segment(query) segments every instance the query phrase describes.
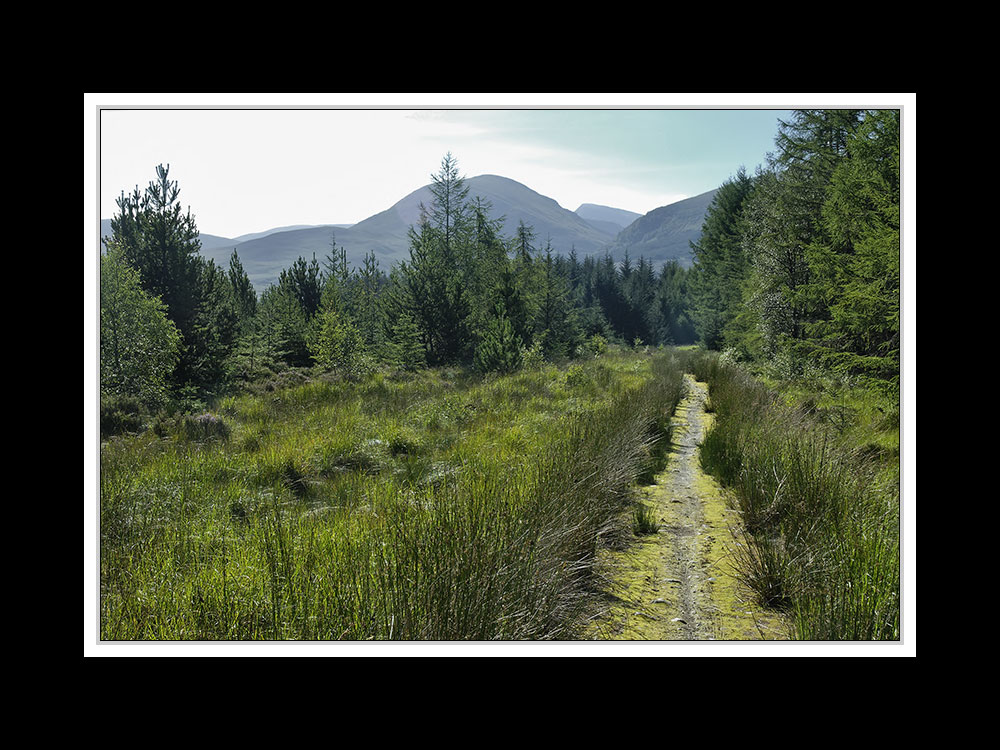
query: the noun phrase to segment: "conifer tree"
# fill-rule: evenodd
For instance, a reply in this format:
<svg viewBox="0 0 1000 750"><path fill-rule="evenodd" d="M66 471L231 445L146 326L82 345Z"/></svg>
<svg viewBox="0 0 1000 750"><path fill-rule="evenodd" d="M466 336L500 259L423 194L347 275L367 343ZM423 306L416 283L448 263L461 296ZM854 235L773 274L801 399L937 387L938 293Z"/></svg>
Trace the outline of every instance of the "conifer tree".
<svg viewBox="0 0 1000 750"><path fill-rule="evenodd" d="M543 354L548 358L570 355L580 340L579 330L570 305L567 285L564 278L558 274L552 252L551 243L547 243L541 269L541 286L538 294L534 325L535 333L535 340L541 344Z"/></svg>
<svg viewBox="0 0 1000 750"><path fill-rule="evenodd" d="M126 262L138 271L140 282L148 294L161 300L166 307L167 315L176 326L181 336L180 358L171 378L176 383L190 382L200 365L192 359L194 355L189 344L194 334L195 319L202 302L201 293L202 266L204 262L199 253L201 245L195 220L189 209L183 214L180 203L178 182L169 180L169 166L157 165L156 170L157 179L150 182L143 193L137 186L129 196L123 192L117 201L118 213L111 219L112 235L107 244L119 248Z"/></svg>
<svg viewBox="0 0 1000 750"><path fill-rule="evenodd" d="M830 317L817 323L811 331L817 340L816 345L826 364L840 371L888 383L898 383L900 358L900 114L899 110L865 111L861 124L848 140L847 155L835 167L822 209L824 227L830 239L827 263L834 268L828 294Z"/></svg>
<svg viewBox="0 0 1000 750"><path fill-rule="evenodd" d="M449 153L442 162L440 173L433 176L432 194L434 198L430 207L422 207L420 224L410 228L410 261L400 265L406 291L406 309L421 331L427 360L430 365L461 361L470 350L469 323L470 301L466 291L467 267L464 262L470 257L468 210L465 200L468 190L457 170L457 163Z"/></svg>
<svg viewBox="0 0 1000 750"><path fill-rule="evenodd" d="M320 312L317 316L315 335L310 339L309 347L315 361L322 367L345 374L356 374L362 365L362 361L366 352L364 341L356 326L336 309L331 307Z"/></svg>
<svg viewBox="0 0 1000 750"><path fill-rule="evenodd" d="M386 281L374 251L370 251L364 258L362 267L357 274L352 306L357 327L368 351L375 353L382 350L383 339L382 312L380 297L381 291Z"/></svg>
<svg viewBox="0 0 1000 750"><path fill-rule="evenodd" d="M512 372L520 368L522 362L521 341L506 315L503 305L499 303L495 306L495 314L491 319L475 353L475 365L481 372L497 372L503 374Z"/></svg>
<svg viewBox="0 0 1000 750"><path fill-rule="evenodd" d="M706 213L699 239L691 244L696 272L692 291L694 320L702 343L711 349L720 349L726 344L734 344L735 331L731 330L742 309L742 294L749 267L743 248L743 206L753 187L753 181L741 166L734 176L727 180L719 187Z"/></svg>
<svg viewBox="0 0 1000 750"><path fill-rule="evenodd" d="M242 321L247 321L253 318L256 312L257 302L256 292L239 258L237 251L234 249L231 255L228 273L230 285L232 289L236 308Z"/></svg>

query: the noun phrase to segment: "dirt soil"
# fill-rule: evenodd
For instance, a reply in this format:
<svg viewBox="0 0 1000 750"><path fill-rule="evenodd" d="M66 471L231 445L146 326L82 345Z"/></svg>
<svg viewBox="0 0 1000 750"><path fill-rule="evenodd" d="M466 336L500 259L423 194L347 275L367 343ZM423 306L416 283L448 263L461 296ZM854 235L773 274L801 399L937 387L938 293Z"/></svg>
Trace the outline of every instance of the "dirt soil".
<svg viewBox="0 0 1000 750"><path fill-rule="evenodd" d="M739 513L728 504L726 491L699 467L698 448L713 417L706 413L707 386L686 375L687 394L678 407L673 420L672 444L666 469L655 478L655 485L640 488L641 500L654 509L659 532L639 537L622 548L602 550L597 572L607 581L607 607L592 619L585 638L597 640L716 641L780 640L786 637L787 629L778 613L762 610L738 579L732 564L733 553L739 549L741 532Z"/></svg>

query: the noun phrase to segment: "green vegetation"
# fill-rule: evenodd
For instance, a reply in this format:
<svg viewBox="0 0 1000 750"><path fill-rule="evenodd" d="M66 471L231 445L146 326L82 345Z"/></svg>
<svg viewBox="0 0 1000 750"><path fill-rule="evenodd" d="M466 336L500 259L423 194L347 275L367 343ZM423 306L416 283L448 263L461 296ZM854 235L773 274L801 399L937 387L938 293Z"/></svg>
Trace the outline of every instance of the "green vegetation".
<svg viewBox="0 0 1000 750"><path fill-rule="evenodd" d="M708 382L715 420L702 448L703 467L734 491L747 533L735 564L763 603L792 613L799 638L818 640L897 639L899 614L899 111L808 110L782 124L769 166L750 177L742 168L716 192L689 270L669 263L657 271L643 258L577 258L575 250L536 244L535 230L523 223L507 238L481 198L471 198L451 154L444 158L419 224L410 228L410 259L385 271L372 252L353 270L333 237L325 260L300 258L257 296L235 251L226 270L201 257L194 217L180 210L178 185L161 165L145 192L123 193L101 264L101 632L104 639L539 639L572 637L594 583L589 576L596 547L611 525L630 516L634 534L655 534L657 522L629 490L663 471L685 370Z"/></svg>
<svg viewBox="0 0 1000 750"><path fill-rule="evenodd" d="M763 604L788 611L792 615L797 638L808 640L896 640L900 634L900 509L898 452L871 450L872 436L877 429L883 443L898 442L898 421L889 417L876 426L842 415L835 424L813 407L811 398L791 405L756 380L712 353L691 353L695 375L709 383L716 419L702 446L701 457L704 468L734 490L747 534L735 562L742 577Z"/></svg>
<svg viewBox="0 0 1000 750"><path fill-rule="evenodd" d="M141 430L165 413L197 412L219 397L291 377L290 372L317 370L358 378L379 369L455 366L487 373L511 373L532 363L598 355L609 345L692 343L695 338L685 304L687 271L670 263L658 273L642 257L636 266L627 256L620 267L609 255L602 260L559 254L548 244L538 247L533 229L521 223L515 237L501 235L502 220L489 218L490 205L472 197L450 153L433 179L432 201L410 233L410 257L386 272L371 251L354 270L333 235L327 258L298 258L273 284L257 296L235 251L225 271L201 256L195 217L180 210L178 183L169 179L169 167L160 166L145 192L122 193L107 248L104 276L123 290L117 277L126 272L136 293L102 294L102 435ZM146 350L153 356L120 362L115 347L127 329L133 351ZM135 368L144 364L159 377L155 382ZM173 328L157 327L151 316L165 319Z"/></svg>
<svg viewBox="0 0 1000 750"><path fill-rule="evenodd" d="M690 280L692 311L700 341L711 349L721 350L754 367L766 367L768 374L787 379L809 376L811 370L856 381L885 393L898 392L900 357L900 110L798 110L779 130L774 157L751 178L742 169L718 191L706 217L702 237L692 245L696 262Z"/></svg>
<svg viewBox="0 0 1000 750"><path fill-rule="evenodd" d="M626 352L608 354L565 369L551 365L502 377L483 378L450 368L372 375L354 382L326 378L256 396L246 395L221 400L215 413L163 424L157 432L111 440L103 447L101 463L101 634L104 639L242 640L317 639L490 640L568 638L576 633L576 615L596 589L588 575L601 535L634 499L631 490L663 414L672 412L681 394L679 362L668 353L652 357Z"/></svg>

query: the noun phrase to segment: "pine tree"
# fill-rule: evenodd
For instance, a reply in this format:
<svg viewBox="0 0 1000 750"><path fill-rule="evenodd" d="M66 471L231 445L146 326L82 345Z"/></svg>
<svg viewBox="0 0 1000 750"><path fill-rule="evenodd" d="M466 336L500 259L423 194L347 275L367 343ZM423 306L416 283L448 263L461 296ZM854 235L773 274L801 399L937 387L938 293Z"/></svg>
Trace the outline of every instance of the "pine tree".
<svg viewBox="0 0 1000 750"><path fill-rule="evenodd" d="M743 206L753 187L753 181L742 166L734 177L724 182L717 191L706 213L699 239L691 244L695 268L693 298L693 315L700 339L704 345L712 349L720 349L727 344L732 344L735 333L731 328L742 309L742 294L749 267L743 248Z"/></svg>
<svg viewBox="0 0 1000 750"><path fill-rule="evenodd" d="M257 302L256 292L239 258L237 251L234 249L231 255L228 273L230 285L232 289L236 308L242 321L247 321L253 318L256 312Z"/></svg>
<svg viewBox="0 0 1000 750"><path fill-rule="evenodd" d="M315 254L309 263L300 256L289 268L282 270L279 276L278 285L288 290L297 301L301 308L307 320L311 320L320 310L322 303L323 286L321 270Z"/></svg>
<svg viewBox="0 0 1000 750"><path fill-rule="evenodd" d="M822 210L824 226L830 239L829 257L834 257L834 277L828 291L829 319L818 322L811 330L824 362L838 370L890 383L898 383L900 356L900 125L899 110L878 110L865 112L860 126L847 143L848 156L835 166Z"/></svg>
<svg viewBox="0 0 1000 750"><path fill-rule="evenodd" d="M466 293L467 267L466 262L471 255L467 206L464 202L468 191L457 171L457 164L449 153L442 162L441 171L433 177L432 193L434 198L429 209L422 206L420 225L410 228L410 261L399 265L406 292L406 310L421 331L427 362L434 365L461 361L471 349L468 328L471 301Z"/></svg>
<svg viewBox="0 0 1000 750"><path fill-rule="evenodd" d="M149 295L160 298L165 305L168 317L176 326L181 336L181 354L171 378L177 383L191 381L200 364L191 359L194 355L188 344L194 333L195 318L202 303L200 283L204 261L199 254L201 245L195 220L189 209L183 214L180 203L178 182L169 180L169 165L156 167L157 178L141 194L137 186L129 196L123 192L117 201L118 213L111 219L112 235L106 245L120 249L126 262L138 271L141 286Z"/></svg>
<svg viewBox="0 0 1000 750"><path fill-rule="evenodd" d="M495 307L495 312L475 352L475 365L481 372L495 372L506 374L519 369L522 363L521 342L505 313L503 305L498 303Z"/></svg>
<svg viewBox="0 0 1000 750"><path fill-rule="evenodd" d="M355 374L361 369L366 349L361 334L352 322L335 309L329 308L321 312L317 317L317 333L310 341L310 350L316 362L322 367L345 374Z"/></svg>
<svg viewBox="0 0 1000 750"><path fill-rule="evenodd" d="M480 336L493 316L493 293L509 263L502 235L503 218L491 218L492 204L477 196L471 205L472 221L471 238L472 256L465 277L470 309L469 324L470 332L475 336Z"/></svg>
<svg viewBox="0 0 1000 750"><path fill-rule="evenodd" d="M385 275L380 269L374 251L370 251L365 257L361 268L357 275L353 298L354 318L367 350L374 353L382 350L383 339L382 312L380 301L380 293L386 282Z"/></svg>
<svg viewBox="0 0 1000 750"><path fill-rule="evenodd" d="M535 340L541 344L543 354L548 358L565 356L571 354L580 341L580 333L570 305L568 289L565 279L558 274L552 252L551 244L547 243L541 269L541 287L539 291L534 327L535 331Z"/></svg>
<svg viewBox="0 0 1000 750"><path fill-rule="evenodd" d="M312 334L310 321L306 316L292 288L288 285L275 284L265 290L261 297L259 311L264 360L269 365L300 367L309 367L313 362L308 343Z"/></svg>
<svg viewBox="0 0 1000 750"><path fill-rule="evenodd" d="M230 358L236 347L241 327L240 314L228 274L210 260L202 264L199 285L201 290L199 303L187 341L191 364L189 374L190 381L202 390L217 390L224 385L228 377Z"/></svg>

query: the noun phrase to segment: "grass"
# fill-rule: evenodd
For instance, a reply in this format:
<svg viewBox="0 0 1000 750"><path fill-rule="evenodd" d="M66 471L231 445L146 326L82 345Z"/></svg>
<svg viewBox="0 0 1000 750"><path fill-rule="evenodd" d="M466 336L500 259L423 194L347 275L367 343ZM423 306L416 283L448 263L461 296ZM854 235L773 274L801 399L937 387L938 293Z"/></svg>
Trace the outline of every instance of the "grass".
<svg viewBox="0 0 1000 750"><path fill-rule="evenodd" d="M101 447L100 550L101 637L105 640L507 640L573 638L579 613L595 588L589 578L597 544L614 519L634 500L630 488L653 460L681 391L680 364L675 356L612 352L562 369L551 365L503 377L482 378L451 368L404 374L378 373L356 382L326 379L224 400L196 420L179 420L137 436L112 439Z"/></svg>
<svg viewBox="0 0 1000 750"><path fill-rule="evenodd" d="M633 506L632 525L633 533L637 536L649 535L657 533L659 529L659 524L656 520L655 515L655 509L645 503L639 501Z"/></svg>
<svg viewBox="0 0 1000 750"><path fill-rule="evenodd" d="M703 441L701 459L705 469L734 490L747 534L735 555L738 572L763 604L790 612L798 638L808 640L898 640L900 631L899 591L900 565L898 419L871 419L870 413L885 413L883 397L847 392L783 396L709 353L692 353L689 365L709 385L716 422ZM830 407L837 404L854 404L848 414Z"/></svg>

